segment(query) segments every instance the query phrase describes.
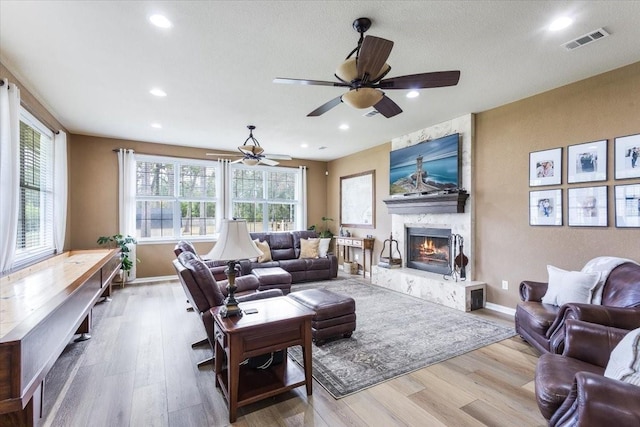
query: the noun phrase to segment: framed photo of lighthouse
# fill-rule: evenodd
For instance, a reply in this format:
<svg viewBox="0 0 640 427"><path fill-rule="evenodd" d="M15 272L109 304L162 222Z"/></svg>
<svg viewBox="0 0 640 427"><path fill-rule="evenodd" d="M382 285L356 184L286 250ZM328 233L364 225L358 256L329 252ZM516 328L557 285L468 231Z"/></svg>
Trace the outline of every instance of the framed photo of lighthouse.
<svg viewBox="0 0 640 427"><path fill-rule="evenodd" d="M391 151L390 156L390 195L426 194L446 190L454 190L459 188L460 182L460 135L456 133L440 138L421 142L414 145Z"/></svg>

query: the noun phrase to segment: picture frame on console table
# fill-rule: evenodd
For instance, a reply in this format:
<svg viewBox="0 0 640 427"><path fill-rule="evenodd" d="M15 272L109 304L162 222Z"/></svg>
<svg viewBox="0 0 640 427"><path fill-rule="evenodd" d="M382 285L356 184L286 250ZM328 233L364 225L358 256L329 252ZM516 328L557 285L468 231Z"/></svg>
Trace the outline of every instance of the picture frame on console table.
<svg viewBox="0 0 640 427"><path fill-rule="evenodd" d="M562 226L562 190L560 189L552 190L530 191L529 224L533 226Z"/></svg>
<svg viewBox="0 0 640 427"><path fill-rule="evenodd" d="M574 226L603 227L607 227L608 223L608 215L607 186L599 186L595 187L573 188L568 189L568 226Z"/></svg>
<svg viewBox="0 0 640 427"><path fill-rule="evenodd" d="M562 168L562 147L558 148L534 152L530 152L530 164L529 168L530 176L529 187L538 186L557 185L561 184Z"/></svg>
<svg viewBox="0 0 640 427"><path fill-rule="evenodd" d="M363 228L375 228L375 170L369 170L361 173L340 177L340 225L344 227Z"/></svg>
<svg viewBox="0 0 640 427"><path fill-rule="evenodd" d="M629 185L619 185L615 186L615 201L616 223L616 227L626 228L627 227L640 227L640 184L633 184Z"/></svg>
<svg viewBox="0 0 640 427"><path fill-rule="evenodd" d="M567 182L572 183L601 181L605 181L607 177L607 140L596 141L568 146L567 155Z"/></svg>
<svg viewBox="0 0 640 427"><path fill-rule="evenodd" d="M636 134L634 135L625 136L615 138L615 179L623 179L640 177L640 134Z"/></svg>

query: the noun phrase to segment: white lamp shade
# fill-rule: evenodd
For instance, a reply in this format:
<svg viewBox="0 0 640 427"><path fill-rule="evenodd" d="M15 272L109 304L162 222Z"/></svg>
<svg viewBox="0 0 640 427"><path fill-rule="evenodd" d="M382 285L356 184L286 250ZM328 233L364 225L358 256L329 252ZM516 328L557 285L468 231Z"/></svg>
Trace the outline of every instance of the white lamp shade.
<svg viewBox="0 0 640 427"><path fill-rule="evenodd" d="M257 248L248 231L247 225L245 220L233 220L223 219L222 225L218 240L213 248L204 258L206 259L232 261L256 257L263 255L262 251Z"/></svg>

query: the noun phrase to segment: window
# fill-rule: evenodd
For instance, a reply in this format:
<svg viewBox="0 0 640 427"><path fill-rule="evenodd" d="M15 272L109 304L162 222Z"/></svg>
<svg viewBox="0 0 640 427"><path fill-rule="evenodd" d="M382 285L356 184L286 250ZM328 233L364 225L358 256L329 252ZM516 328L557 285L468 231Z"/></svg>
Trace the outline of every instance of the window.
<svg viewBox="0 0 640 427"><path fill-rule="evenodd" d="M47 256L52 255L55 251L53 239L53 133L24 109L21 109L20 120L20 182L19 211L15 260L14 267L19 267L36 261Z"/></svg>
<svg viewBox="0 0 640 427"><path fill-rule="evenodd" d="M298 193L298 183L301 178L300 171L296 169L277 167L251 167L239 165L231 165L231 214L233 218L246 220L250 231L254 232L295 230L301 213L300 204L301 197Z"/></svg>
<svg viewBox="0 0 640 427"><path fill-rule="evenodd" d="M179 239L186 237L196 240L199 236L211 238L216 232L216 221L220 216L218 212L221 208L220 198L219 167L217 162L150 156L136 155L136 220L137 238L141 240Z"/></svg>

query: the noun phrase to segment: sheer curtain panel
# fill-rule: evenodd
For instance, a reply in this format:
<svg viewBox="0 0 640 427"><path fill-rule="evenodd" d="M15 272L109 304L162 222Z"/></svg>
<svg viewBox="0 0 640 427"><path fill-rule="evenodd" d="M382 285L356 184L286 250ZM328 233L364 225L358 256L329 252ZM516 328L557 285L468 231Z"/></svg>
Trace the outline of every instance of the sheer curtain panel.
<svg viewBox="0 0 640 427"><path fill-rule="evenodd" d="M54 242L56 253L61 253L64 248L67 214L67 196L68 186L67 163L67 136L65 132L59 130L59 134L54 134L54 229Z"/></svg>
<svg viewBox="0 0 640 427"><path fill-rule="evenodd" d="M119 149L118 153L119 179L119 235L136 237L136 226L135 222L136 214L136 161L134 151L129 149ZM122 278L126 281L136 279L136 248L134 244L129 245L130 252L128 257L133 261L133 265L127 277Z"/></svg>
<svg viewBox="0 0 640 427"><path fill-rule="evenodd" d="M16 248L19 207L20 181L19 172L19 120L20 98L19 88L14 84L10 84L5 78L4 85L0 87L0 227L0 273L8 272L13 263Z"/></svg>
<svg viewBox="0 0 640 427"><path fill-rule="evenodd" d="M299 166L300 172L297 191L298 191L299 209L300 214L298 215L297 219L296 230L307 230L307 166Z"/></svg>

